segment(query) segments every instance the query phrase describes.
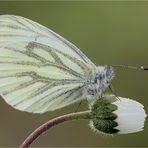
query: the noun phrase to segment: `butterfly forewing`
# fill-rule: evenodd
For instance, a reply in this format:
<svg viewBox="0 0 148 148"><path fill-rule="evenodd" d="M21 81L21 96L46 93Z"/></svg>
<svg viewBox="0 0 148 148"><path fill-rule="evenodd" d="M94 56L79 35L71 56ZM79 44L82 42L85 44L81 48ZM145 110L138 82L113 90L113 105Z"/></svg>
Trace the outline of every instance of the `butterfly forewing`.
<svg viewBox="0 0 148 148"><path fill-rule="evenodd" d="M2 96L6 102L15 108L20 110L37 113L42 113L50 110L54 110L68 105L81 100L86 96L86 80L94 76L95 72L95 66L79 49L62 37L45 27L28 19L22 17L7 15L2 15L0 18L0 91Z"/></svg>

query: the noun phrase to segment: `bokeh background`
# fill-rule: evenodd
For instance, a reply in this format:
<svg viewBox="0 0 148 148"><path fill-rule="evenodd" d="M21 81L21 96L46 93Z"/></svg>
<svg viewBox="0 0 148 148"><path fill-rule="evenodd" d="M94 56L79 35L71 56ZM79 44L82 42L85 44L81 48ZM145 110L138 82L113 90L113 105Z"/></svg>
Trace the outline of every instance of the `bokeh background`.
<svg viewBox="0 0 148 148"><path fill-rule="evenodd" d="M62 35L72 42L77 46L97 65L104 65L108 64L111 65L115 64L134 65L143 65L148 66L148 2L126 2L120 1L116 2L112 1L96 2L87 1L63 2L58 1L54 2L50 1L18 2L0 1L0 14L12 14L26 17L38 22ZM68 122L51 129L47 132L38 138L32 146L61 146L65 147L76 146L81 146L85 147L100 146L104 147L108 146L117 147L123 147L127 146L136 147L148 146L148 142L147 138L148 134L148 121L145 122L145 128L143 132L133 134L110 136L109 137L96 134L92 131L90 129L88 125L88 121L71 121L73 122ZM49 112L41 115L31 114L18 111L12 108L3 101L3 99L0 99L0 147L19 146L26 136L41 124L56 116L76 111L78 104L75 104L53 112ZM146 112L148 113L148 72L129 70L118 69L116 72L116 76L113 82L116 92L120 96L132 98L144 104ZM79 110L83 110L87 109L87 104L85 101L79 108Z"/></svg>

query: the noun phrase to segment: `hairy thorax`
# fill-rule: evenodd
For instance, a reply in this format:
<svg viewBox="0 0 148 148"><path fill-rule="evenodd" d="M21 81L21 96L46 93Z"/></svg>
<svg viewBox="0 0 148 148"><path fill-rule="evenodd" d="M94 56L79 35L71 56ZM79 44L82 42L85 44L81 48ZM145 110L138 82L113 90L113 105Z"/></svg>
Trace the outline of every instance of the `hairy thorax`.
<svg viewBox="0 0 148 148"><path fill-rule="evenodd" d="M107 88L108 88L111 83L111 81L114 75L114 71L112 67L110 66L98 66L96 72L95 77L90 80L87 88L87 99L91 101L92 100L98 98L100 98L106 89Z"/></svg>

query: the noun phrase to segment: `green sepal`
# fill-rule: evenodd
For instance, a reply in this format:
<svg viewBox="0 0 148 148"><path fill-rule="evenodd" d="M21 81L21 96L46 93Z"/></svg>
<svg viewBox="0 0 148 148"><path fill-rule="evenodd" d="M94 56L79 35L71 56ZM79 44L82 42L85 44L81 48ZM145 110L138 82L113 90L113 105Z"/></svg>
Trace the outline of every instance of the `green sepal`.
<svg viewBox="0 0 148 148"><path fill-rule="evenodd" d="M103 120L99 119L98 121L98 119L94 119L93 122L93 124L94 128L102 132L110 134L114 134L119 132L119 130L114 128L114 127L118 126L117 122L116 122L112 120Z"/></svg>
<svg viewBox="0 0 148 148"><path fill-rule="evenodd" d="M106 98L102 98L95 101L91 109L93 118L108 119L116 119L117 116L113 113L112 112L116 110L117 110L117 106L113 104L110 104L116 101L116 98L112 96L107 97L109 98L104 97Z"/></svg>
<svg viewBox="0 0 148 148"><path fill-rule="evenodd" d="M105 133L114 134L112 133L116 133L119 131L116 129L113 128L119 125L118 124L118 123L114 121L117 117L117 115L112 112L116 110L117 110L117 106L113 104L111 104L117 100L115 96L113 95L109 95L111 96L106 96L99 99L95 101L91 108L91 116L93 123L94 128Z"/></svg>

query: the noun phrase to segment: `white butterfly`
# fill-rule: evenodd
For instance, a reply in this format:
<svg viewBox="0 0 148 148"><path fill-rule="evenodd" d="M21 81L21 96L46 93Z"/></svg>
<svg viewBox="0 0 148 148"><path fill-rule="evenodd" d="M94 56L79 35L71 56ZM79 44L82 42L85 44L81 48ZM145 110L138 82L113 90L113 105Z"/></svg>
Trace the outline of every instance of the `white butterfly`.
<svg viewBox="0 0 148 148"><path fill-rule="evenodd" d="M90 100L98 98L110 84L110 82L114 75L113 68L108 66L100 66L98 67L87 58L78 48L68 41L59 35L47 28L37 23L23 17L11 15L1 15L0 18L0 92L5 101L12 106L17 109L24 111L36 113L42 113L60 108L81 100L86 98Z"/></svg>

